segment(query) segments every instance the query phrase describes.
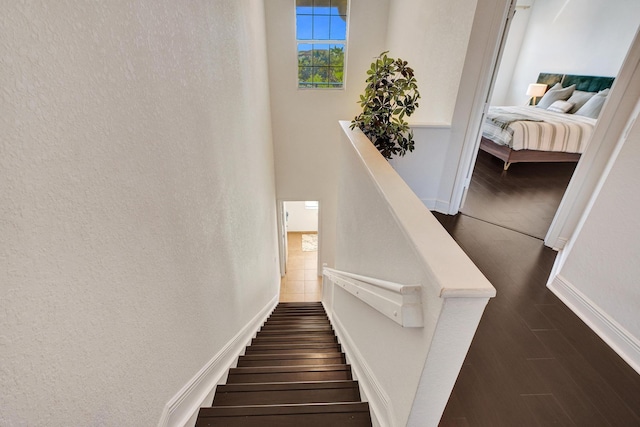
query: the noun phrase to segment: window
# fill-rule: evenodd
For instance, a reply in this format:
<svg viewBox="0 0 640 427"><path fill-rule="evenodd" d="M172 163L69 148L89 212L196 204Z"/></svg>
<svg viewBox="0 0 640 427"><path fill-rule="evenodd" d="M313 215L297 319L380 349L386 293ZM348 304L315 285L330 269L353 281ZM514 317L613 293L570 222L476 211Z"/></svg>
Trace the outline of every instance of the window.
<svg viewBox="0 0 640 427"><path fill-rule="evenodd" d="M316 209L316 211L319 207L319 202L317 201L305 201L305 209Z"/></svg>
<svg viewBox="0 0 640 427"><path fill-rule="evenodd" d="M347 26L347 16L348 0L296 0L296 31L298 62L298 88L342 88L344 84L344 72Z"/></svg>

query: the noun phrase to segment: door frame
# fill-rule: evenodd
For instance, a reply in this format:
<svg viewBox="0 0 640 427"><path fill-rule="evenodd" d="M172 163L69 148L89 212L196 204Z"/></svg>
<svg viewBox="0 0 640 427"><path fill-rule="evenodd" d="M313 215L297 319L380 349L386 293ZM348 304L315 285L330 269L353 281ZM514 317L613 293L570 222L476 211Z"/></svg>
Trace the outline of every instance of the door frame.
<svg viewBox="0 0 640 427"><path fill-rule="evenodd" d="M323 258L320 256L322 248L322 200L319 198L311 198L303 200L293 199L277 199L277 213L278 219L277 223L278 235L278 249L280 260L279 264L280 268L281 277L284 277L286 273L286 260L288 249L287 231L288 232L286 213L284 206L285 202L300 202L313 200L318 202L318 222L317 226L318 242L318 265L317 270L320 275L323 267L322 260Z"/></svg>

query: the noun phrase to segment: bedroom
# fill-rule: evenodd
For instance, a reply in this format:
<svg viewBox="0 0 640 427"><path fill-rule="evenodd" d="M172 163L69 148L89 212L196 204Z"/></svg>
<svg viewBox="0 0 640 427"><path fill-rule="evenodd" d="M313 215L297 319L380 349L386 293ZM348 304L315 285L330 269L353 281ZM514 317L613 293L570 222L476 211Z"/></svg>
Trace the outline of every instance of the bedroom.
<svg viewBox="0 0 640 427"><path fill-rule="evenodd" d="M541 0L518 1L515 15L506 42L502 58L493 89L491 101L491 106L526 106L531 97L526 94L529 84L537 82L539 73L550 73L616 77L640 22L640 2L629 0L569 0L565 1ZM474 172L470 188L461 210L465 214L522 231L540 238L544 238L576 163L523 163L512 166L505 173L502 168L509 165L481 150L478 156L478 168ZM504 206L511 203L509 191L500 186L519 186L522 182L527 184L515 190L520 206L505 212ZM477 170L487 167L493 177L480 176L488 172ZM540 207L541 199L547 197L546 206ZM540 209L544 211L541 218L535 218ZM483 191L483 187L491 186L490 192ZM580 120L577 116L567 115L571 119ZM524 215L517 214L517 210L523 211Z"/></svg>

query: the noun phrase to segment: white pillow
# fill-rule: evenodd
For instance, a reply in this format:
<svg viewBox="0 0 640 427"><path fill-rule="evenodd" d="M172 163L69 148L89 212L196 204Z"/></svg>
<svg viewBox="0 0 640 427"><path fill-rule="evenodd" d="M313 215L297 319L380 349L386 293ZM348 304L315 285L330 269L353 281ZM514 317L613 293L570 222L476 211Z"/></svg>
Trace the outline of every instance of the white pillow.
<svg viewBox="0 0 640 427"><path fill-rule="evenodd" d="M567 101L574 104L573 108L569 111L570 115L576 112L591 98L597 93L593 92L590 92L575 90L571 96Z"/></svg>
<svg viewBox="0 0 640 427"><path fill-rule="evenodd" d="M559 82L546 92L537 105L538 108L546 109L557 100L567 100L572 94L575 89L576 85L575 84L563 89Z"/></svg>
<svg viewBox="0 0 640 427"><path fill-rule="evenodd" d="M573 108L574 104L570 102L561 100L560 100L553 102L553 104L547 108L548 111L552 111L562 113L566 113Z"/></svg>
<svg viewBox="0 0 640 427"><path fill-rule="evenodd" d="M577 111L573 114L588 117L595 119L597 119L599 115L603 105L605 103L607 96L609 92L609 88L599 92L594 96L592 97Z"/></svg>

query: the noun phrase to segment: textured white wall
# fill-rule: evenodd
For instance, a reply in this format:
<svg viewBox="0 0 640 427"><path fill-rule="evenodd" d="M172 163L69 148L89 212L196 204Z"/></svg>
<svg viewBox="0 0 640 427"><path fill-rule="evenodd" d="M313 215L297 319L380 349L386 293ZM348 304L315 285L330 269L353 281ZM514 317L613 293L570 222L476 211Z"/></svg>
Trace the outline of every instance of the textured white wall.
<svg viewBox="0 0 640 427"><path fill-rule="evenodd" d="M228 340L277 294L275 193L262 0L192 1L123 1L3 2L0 12L0 237L0 426L91 425L135 426L156 424L166 403Z"/></svg>
<svg viewBox="0 0 640 427"><path fill-rule="evenodd" d="M608 316L628 331L636 340L640 342L640 291L638 285L640 270L637 260L640 249L640 240L637 235L640 228L640 218L637 213L640 208L640 194L637 190L640 186L640 177L637 166L640 159L640 122L637 118L580 231L559 273L564 279L575 287Z"/></svg>
<svg viewBox="0 0 640 427"><path fill-rule="evenodd" d="M407 120L411 123L450 123L452 118L472 22L475 10L476 2L467 0L393 0L390 5L387 47L391 56L398 57L408 61L415 71L421 96L420 105L414 114Z"/></svg>
<svg viewBox="0 0 640 427"><path fill-rule="evenodd" d="M287 230L292 232L309 231L318 231L318 209L309 209L305 208L305 201L298 201L296 202L285 202L285 207L288 217Z"/></svg>
<svg viewBox="0 0 640 427"><path fill-rule="evenodd" d="M348 36L346 86L344 90L297 90L297 59L295 37L295 2L291 0L267 0L265 4L267 20L267 34L273 127L276 167L277 193L279 199L290 200L319 200L322 208L320 230L322 241L319 257L319 264L325 262L333 266L334 260L336 199L336 171L338 161L337 148L341 133L338 120L350 120L359 113L361 107L356 103L365 86L366 72L374 57L384 50L389 0L351 0Z"/></svg>
<svg viewBox="0 0 640 427"><path fill-rule="evenodd" d="M535 82L540 72L553 72L584 75L616 76L619 70L640 22L640 2L636 0L582 0L574 1L536 0L532 6L526 34L519 49L520 54L507 93L500 103L510 105L521 105L527 102L526 88L529 83Z"/></svg>

